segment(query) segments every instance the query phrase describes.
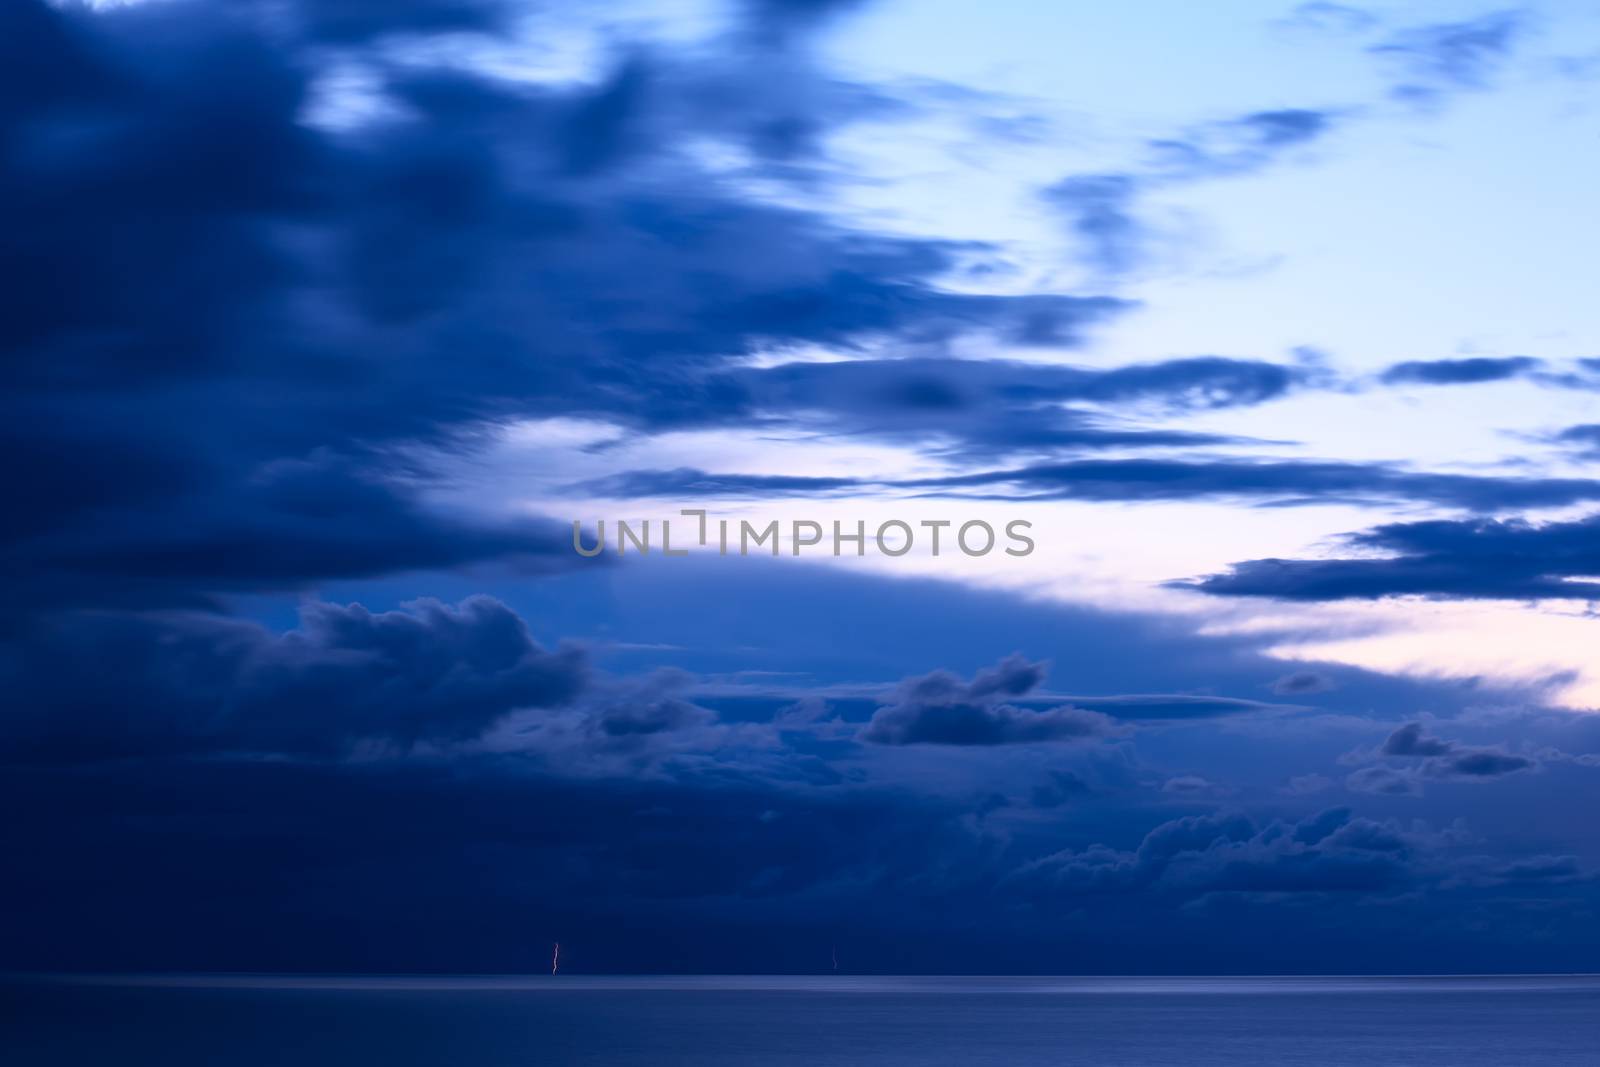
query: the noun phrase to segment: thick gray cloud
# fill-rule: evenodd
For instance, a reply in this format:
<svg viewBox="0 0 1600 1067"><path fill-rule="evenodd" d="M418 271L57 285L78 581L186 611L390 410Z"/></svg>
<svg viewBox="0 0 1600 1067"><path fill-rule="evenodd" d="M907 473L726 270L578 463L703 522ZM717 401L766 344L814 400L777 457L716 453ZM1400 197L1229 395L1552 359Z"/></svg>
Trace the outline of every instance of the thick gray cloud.
<svg viewBox="0 0 1600 1067"><path fill-rule="evenodd" d="M422 599L395 611L371 612L357 604L309 603L302 608L299 628L280 635L243 621L212 615L180 613L66 613L39 624L13 646L0 666L0 682L12 697L12 709L0 722L0 746L15 760L67 761L187 753L252 752L340 755L367 741L401 747L470 740L514 710L567 704L585 690L588 674L585 657L577 648L546 649L533 639L521 619L501 602L480 595L453 605Z"/></svg>
<svg viewBox="0 0 1600 1067"><path fill-rule="evenodd" d="M1453 749L1452 744L1437 738L1424 736L1422 723L1412 722L1398 729L1388 737L1380 749L1381 754L1388 756L1417 757L1429 757L1445 755Z"/></svg>
<svg viewBox="0 0 1600 1067"><path fill-rule="evenodd" d="M1038 710L1022 708L1005 701L1025 696L1039 686L1044 676L1043 665L1015 655L965 681L948 671L938 671L903 681L885 706L879 707L859 736L864 742L888 745L931 744L961 746L980 746L1102 739L1124 731L1108 715L1067 706Z"/></svg>
<svg viewBox="0 0 1600 1067"><path fill-rule="evenodd" d="M1427 734L1421 722L1410 722L1396 729L1375 752L1375 756L1388 762L1362 768L1352 773L1346 780L1347 787L1357 792L1398 795L1421 795L1424 781L1485 781L1522 771L1537 769L1541 764L1535 758L1510 752L1498 747L1466 745Z"/></svg>
<svg viewBox="0 0 1600 1067"><path fill-rule="evenodd" d="M0 211L8 237L0 263L7 280L0 432L6 449L38 458L0 474L7 499L28 501L0 522L8 579L25 584L14 610L61 604L198 604L215 591L299 589L320 581L553 553L548 529L484 527L439 515L419 503L429 472L410 461L418 449L469 451L482 424L519 416L588 415L640 428L754 417L729 362L778 345L887 346L931 351L968 336L1065 347L1130 304L1094 295L958 293L944 284L971 246L855 231L823 215L745 196L707 174L684 145L708 139L747 149L758 168L804 176L827 130L880 109L883 101L822 75L796 32L833 5L764 4L703 63L640 45L596 80L537 83L496 77L450 58L394 64L387 49L401 37L499 33L532 9L484 0L211 4L193 1L96 7L16 0L0 16ZM352 63L366 72L377 108L335 126L313 121L335 75Z"/></svg>
<svg viewBox="0 0 1600 1067"><path fill-rule="evenodd" d="M1261 771L1200 750L1166 760L1122 744L1055 744L1123 736L1223 736L1207 719L1299 712L1213 693L1254 690L1280 670L1252 637L1172 635L1168 624L952 589L810 573L780 588L752 570L667 593L640 576L618 617L584 615L613 589L545 581L505 592L605 640L620 660L652 640L700 667L794 672L807 707L774 721L688 692L696 674L601 675L578 648L542 644L506 602L421 600L390 611L312 600L288 633L227 613L284 611L282 595L352 579L386 605L405 582L459 589L459 568L499 561L549 571L571 556L549 526L456 516L433 507L427 453L469 458L485 426L555 414L595 418L634 432L774 424L945 446L961 457L1242 443L1236 438L1131 421L1269 402L1313 383L1312 367L1206 355L1110 369L947 358L1008 344L1072 349L1134 304L1089 292L975 292L967 265L999 249L875 232L747 191L756 179L814 191L828 180L830 133L905 108L889 94L829 76L806 53L808 36L854 6L847 0L747 0L726 33L691 55L634 41L582 80L505 79L458 59L526 18L559 17L560 6L467 0L276 0L80 6L15 0L0 6L1 345L0 448L25 460L0 469L0 570L12 599L0 617L1 852L23 859L0 880L0 969L527 970L559 936L589 969L809 970L835 934L885 968L1059 967L1060 959L1161 971L1286 953L1260 908L1241 924L1186 924L1200 895L1413 892L1394 914L1447 948L1475 914L1427 879L1424 836L1338 811L1305 818L1195 814ZM1012 466L908 491L977 495L991 489L1107 499L1420 499L1462 507L1583 499L1584 482L1431 480L1397 468L1254 464L1192 457L1152 464ZM1340 112L1273 108L1187 129L1156 145L1129 188L1083 186L1059 205L1110 273L1138 266L1137 194L1153 183L1246 173L1324 138ZM1470 870L1512 903L1488 903L1503 941L1473 959L1519 963L1521 914L1575 892L1577 860L1505 850ZM978 662L1014 646L1059 655L1093 697L1050 699L1039 663L1017 657L968 677L938 670L828 719L824 682ZM1348 670L1342 695L1383 706L1439 688ZM1340 932L1312 935L1338 967L1406 958L1377 936L1353 943ZM1452 745L1440 774L1495 778L1524 756ZM815 347L857 356L855 363L752 368L749 357ZM737 480L713 491L846 491L854 479ZM359 69L375 108L359 113L334 85ZM738 160L732 173L706 169L706 154ZM1064 887L1085 915L1052 907Z"/></svg>

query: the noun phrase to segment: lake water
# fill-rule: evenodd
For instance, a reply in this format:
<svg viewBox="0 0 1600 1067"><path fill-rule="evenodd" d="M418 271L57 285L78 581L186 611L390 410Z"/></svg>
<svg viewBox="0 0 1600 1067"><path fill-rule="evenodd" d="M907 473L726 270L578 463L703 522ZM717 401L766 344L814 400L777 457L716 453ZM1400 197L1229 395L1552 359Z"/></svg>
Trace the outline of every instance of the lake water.
<svg viewBox="0 0 1600 1067"><path fill-rule="evenodd" d="M1298 978L929 978L797 977L237 978L6 981L0 985L0 1062L12 1067L52 1065L282 1067L534 1067L538 1065L757 1065L1004 1065L1276 1065L1424 1065L1520 1067L1600 1064L1600 977Z"/></svg>

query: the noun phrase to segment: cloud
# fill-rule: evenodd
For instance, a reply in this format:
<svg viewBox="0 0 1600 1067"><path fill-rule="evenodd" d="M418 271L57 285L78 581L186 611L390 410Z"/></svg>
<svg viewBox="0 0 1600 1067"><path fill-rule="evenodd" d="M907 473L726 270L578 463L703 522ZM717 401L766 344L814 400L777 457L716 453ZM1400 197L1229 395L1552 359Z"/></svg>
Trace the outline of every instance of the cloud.
<svg viewBox="0 0 1600 1067"><path fill-rule="evenodd" d="M1445 755L1453 749L1452 743L1423 735L1423 725L1418 722L1412 722L1398 729L1390 735L1380 749L1381 754L1388 756L1421 757L1431 757Z"/></svg>
<svg viewBox="0 0 1600 1067"><path fill-rule="evenodd" d="M1600 515L1568 521L1537 524L1517 519L1437 520L1386 525L1344 538L1352 548L1385 554L1378 558L1341 558L1322 560L1264 559L1236 563L1226 572L1179 584L1208 594L1318 601L1414 595L1448 599L1579 599L1600 596L1600 586L1592 578L1600 572Z"/></svg>
<svg viewBox="0 0 1600 1067"><path fill-rule="evenodd" d="M1286 29L1304 29L1322 32L1341 33L1354 33L1368 30L1378 24L1379 20L1373 13L1363 8L1322 0L1312 0L1295 7L1291 14L1275 24Z"/></svg>
<svg viewBox="0 0 1600 1067"><path fill-rule="evenodd" d="M1519 478L1415 472L1377 463L1216 458L1205 460L1148 459L1071 461L910 481L902 485L952 490L999 486L1013 487L1018 499L1061 499L1146 501L1218 498L1257 498L1284 504L1373 501L1386 499L1419 500L1476 510L1558 506L1600 498L1600 482L1585 479Z"/></svg>
<svg viewBox="0 0 1600 1067"><path fill-rule="evenodd" d="M6 843L48 858L0 885L7 916L26 903L30 927L7 923L7 961L77 966L89 960L165 960L208 971L252 961L279 972L313 959L362 973L403 972L402 961L432 961L435 971L523 970L558 935L578 968L619 970L669 948L653 934L616 936L617 923L627 914L652 916L651 929L697 930L696 963L769 958L797 931L847 910L853 929L870 929L886 895L900 895L944 862L976 870L983 853L948 807L857 788L799 791L730 778L701 788L671 779L592 781L529 774L520 760L483 756L444 764L419 759L355 765L266 760L166 763L157 770L116 761L61 776L7 775L8 796L31 798L29 820L7 820ZM77 916L117 914L127 936L107 939ZM519 922L533 933L508 942L502 931ZM724 900L716 919L702 911L704 901ZM766 933L736 935L747 924Z"/></svg>
<svg viewBox="0 0 1600 1067"><path fill-rule="evenodd" d="M1119 501L1138 502L1221 499L1256 500L1279 506L1306 506L1332 503L1423 502L1481 512L1524 507L1557 507L1600 499L1600 481L1574 478L1524 478L1415 472L1384 464L1334 461L1264 460L1218 457L1203 459L1081 459L926 478L897 480L842 476L779 476L712 473L690 468L620 472L570 488L608 496L760 495L781 492L862 492L887 488L921 490L923 495L986 499Z"/></svg>
<svg viewBox="0 0 1600 1067"><path fill-rule="evenodd" d="M1045 202L1059 211L1080 243L1085 259L1095 269L1108 277L1123 274L1140 262L1147 237L1144 226L1134 214L1136 201L1142 190L1142 179L1132 174L1071 175L1048 187L1041 194Z"/></svg>
<svg viewBox="0 0 1600 1067"><path fill-rule="evenodd" d="M1303 108L1286 108L1254 112L1224 121L1198 127L1179 137L1150 142L1150 147L1155 154L1157 170L1168 178L1206 178L1250 173L1260 170L1288 151L1311 143L1329 134L1335 127L1339 115L1332 111Z"/></svg>
<svg viewBox="0 0 1600 1067"><path fill-rule="evenodd" d="M393 38L501 32L511 8L488 2L353 3L65 5L19 0L5 14L0 212L7 234L3 444L39 461L4 477L7 494L30 502L0 525L6 556L27 579L28 604L204 603L216 590L268 590L529 554L555 562L554 541L532 529L445 519L427 508L431 454L470 455L486 426L521 417L591 416L633 427L727 419L728 397L712 379L751 353L790 345L939 347L967 337L1066 347L1129 304L1090 296L958 292L944 284L971 246L863 232L816 213L759 199L709 175L687 144L736 144L758 167L800 169L818 160L823 133L874 111L882 102L820 75L795 37L730 36L699 64L640 45L594 79L530 82L475 69L469 48L391 63ZM333 77L350 66L363 70L375 108L351 110ZM805 23L825 5L768 4L766 20ZM338 124L316 118L344 106Z"/></svg>
<svg viewBox="0 0 1600 1067"><path fill-rule="evenodd" d="M711 374L699 380L681 406L663 410L653 428L668 429L689 425L754 425L905 442L967 460L1002 454L1173 447L1241 443L1247 439L1220 434L1135 425L1120 417L1129 409L1158 415L1262 404L1285 395L1305 377L1302 368L1258 361L1206 356L1104 369L992 359L910 358L787 363L772 367Z"/></svg>
<svg viewBox="0 0 1600 1067"><path fill-rule="evenodd" d="M571 564L570 531L551 520L453 515L422 503L404 485L360 472L347 463L282 461L257 471L242 483L198 477L193 486L161 485L153 506L140 507L139 482L118 504L129 509L112 520L86 512L68 525L32 530L38 516L24 516L16 549L1 570L11 572L17 587L47 605L105 603L123 593L142 606L209 604L193 592L299 588L329 578L356 578L406 571L454 568L490 560L511 563L528 573L557 570ZM32 486L61 474L48 463L0 477L0 486Z"/></svg>
<svg viewBox="0 0 1600 1067"><path fill-rule="evenodd" d="M309 642L235 621L110 613L106 638L70 658L7 646L0 659L77 698L42 704L6 673L8 723L38 705L60 744L52 753L7 734L0 796L14 813L0 832L7 853L45 857L0 883L0 910L10 966L129 970L525 971L558 935L577 969L785 967L832 937L864 963L915 958L929 970L1050 971L1068 948L1102 968L1135 959L1142 970L1197 970L1218 952L1280 961L1287 971L1307 943L1283 949L1278 902L1315 900L1329 931L1313 950L1349 970L1398 969L1419 950L1458 946L1467 924L1493 918L1496 937L1470 940L1476 964L1513 960L1529 943L1517 917L1536 907L1559 911L1590 883L1535 879L1478 888L1488 874L1525 856L1509 837L1469 864L1411 825L1341 828L1362 816L1320 812L1294 797L1261 798L1250 786L1341 742L1282 717L1242 749L1207 713L1227 698L1195 696L1180 730L1142 719L1137 745L1180 747L1186 772L1266 804L1235 834L1225 811L1186 835L1170 827L1145 849L1144 870L1019 875L1033 861L1116 869L1173 805L1207 810L1211 795L1154 792L1165 778L1134 761L1134 743L870 746L856 733L902 691L840 684L894 663L991 656L987 670L912 678L919 699L1044 710L1099 699L1112 717L1174 707L1180 698L1053 698L1038 660L999 654L1046 634L1077 685L1109 694L1128 684L1257 688L1275 669L1257 637L1192 635L1164 622L907 579L694 563L641 576L613 614L564 613L566 628L634 640L671 636L672 649L603 653L717 669L732 662L795 670L794 691L747 703L714 694L711 677L667 670L616 677L586 666L570 700L526 706L495 678L520 680L524 640L492 641L472 611L441 628L332 604L325 630L355 635ZM1348 698L1364 707L1460 706L1501 696L1351 670L1340 674ZM525 594L548 609L563 583L574 602L609 601L611 575L565 577ZM283 699L245 702L229 648L251 663L286 665L286 685L248 687ZM381 706L340 696L365 668L396 680ZM1254 894L1238 922L1186 907L1216 893ZM1335 887L1378 883L1389 837L1411 849L1383 891ZM415 707L426 741L384 736L386 716ZM1393 948L1369 911L1430 937ZM390 628L427 631L412 644L372 636ZM760 618L781 601L789 626L762 628ZM117 916L114 938L82 916ZM520 923L534 933L509 941L495 932ZM812 706L772 720L804 693ZM1091 892L1102 877L1122 889Z"/></svg>
<svg viewBox="0 0 1600 1067"><path fill-rule="evenodd" d="M1009 402L1017 406L1074 402L1113 405L1146 403L1169 410L1209 410L1256 405L1282 397L1305 377L1301 368L1263 361L1214 356L1197 356L1104 369L999 360L926 359L860 360L788 364L748 373L736 381L749 390L756 407L812 409L855 404L874 414L897 408L956 410Z"/></svg>
<svg viewBox="0 0 1600 1067"><path fill-rule="evenodd" d="M687 728L708 726L715 721L715 713L679 699L666 698L642 703L631 703L608 709L596 719L597 728L608 737L639 737L679 731Z"/></svg>
<svg viewBox="0 0 1600 1067"><path fill-rule="evenodd" d="M1293 796L1308 796L1323 792L1331 788L1334 784L1331 779L1319 774L1308 774L1291 777L1280 792Z"/></svg>
<svg viewBox="0 0 1600 1067"><path fill-rule="evenodd" d="M1240 439L1219 434L1125 425L1115 417L1126 408L1168 413L1256 405L1284 396L1307 376L1303 368L1253 360L1200 356L1106 369L994 359L910 358L802 362L710 375L699 384L706 403L692 414L706 422L728 421L795 426L816 431L913 442L966 455L1064 449L1163 447L1236 442ZM1084 317L1096 314L1093 303L1084 302ZM1117 305L1105 304L1099 313L1110 315Z"/></svg>
<svg viewBox="0 0 1600 1067"><path fill-rule="evenodd" d="M981 746L1088 740L1110 737L1122 731L1108 715L1064 705L1040 711L1022 708L1003 701L1028 695L1043 681L1044 665L1013 656L975 674L969 683L944 670L902 681L889 702L877 710L859 736L863 742L886 745L929 744L963 746Z"/></svg>
<svg viewBox="0 0 1600 1067"><path fill-rule="evenodd" d="M25 761L74 761L132 756L234 752L340 755L367 741L400 747L474 739L514 710L565 705L589 684L585 656L573 646L550 651L536 643L517 614L495 599L478 595L453 606L427 599L377 614L357 604L308 603L302 607L299 628L277 635L254 624L215 615L83 612L61 614L37 625L6 650L2 680L17 708L0 723L0 748Z"/></svg>
<svg viewBox="0 0 1600 1067"><path fill-rule="evenodd" d="M768 497L787 494L809 496L859 488L862 483L857 479L844 476L765 475L745 474L715 474L692 468L677 468L669 470L629 471L580 482L565 487L566 491L610 498L657 497L702 498L713 497Z"/></svg>
<svg viewBox="0 0 1600 1067"><path fill-rule="evenodd" d="M1031 701L1061 699L1086 710L1100 711L1119 720L1140 721L1203 719L1246 714L1274 714L1298 709L1293 705L1275 704L1234 697L1181 693L1158 694L1076 695L1061 697L1034 696Z"/></svg>
<svg viewBox="0 0 1600 1067"><path fill-rule="evenodd" d="M1071 771L1049 770L1046 781L1034 787L1030 794L1030 802L1034 807L1047 809L1058 807L1094 793L1093 787L1080 775Z"/></svg>
<svg viewBox="0 0 1600 1067"><path fill-rule="evenodd" d="M1503 381L1524 376L1543 366L1542 361L1531 357L1517 356L1511 357L1402 362L1391 366L1379 378L1386 384L1452 385L1457 384L1475 384Z"/></svg>
<svg viewBox="0 0 1600 1067"><path fill-rule="evenodd" d="M1600 391L1600 383L1593 360L1582 359L1556 364L1531 356L1508 356L1410 361L1392 364L1374 379L1380 385L1393 387L1414 386L1447 386L1492 384L1510 381L1524 381L1543 388L1583 391Z"/></svg>
<svg viewBox="0 0 1600 1067"><path fill-rule="evenodd" d="M1421 795L1424 780L1445 781L1483 781L1540 767L1538 760L1493 747L1469 746L1426 734L1421 722L1410 722L1394 730L1373 755L1377 758L1387 760L1416 761L1397 767L1391 763L1362 768L1349 776L1345 783L1352 791L1396 795Z"/></svg>
<svg viewBox="0 0 1600 1067"><path fill-rule="evenodd" d="M1336 684L1331 677L1323 673L1314 671L1299 671L1277 678L1270 687L1274 693L1280 695L1306 695L1327 692L1336 688Z"/></svg>
<svg viewBox="0 0 1600 1067"><path fill-rule="evenodd" d="M1490 749L1470 749L1458 748L1442 761L1425 763L1425 772L1435 777L1463 779L1479 779L1497 777L1537 767L1536 761L1526 757Z"/></svg>
<svg viewBox="0 0 1600 1067"><path fill-rule="evenodd" d="M1369 50L1395 66L1401 77L1392 90L1398 98L1428 102L1450 92L1487 88L1527 29L1527 16L1519 11L1500 11L1464 21L1417 26L1400 31Z"/></svg>
<svg viewBox="0 0 1600 1067"><path fill-rule="evenodd" d="M1408 796L1421 795L1421 787L1413 773L1384 766L1371 766L1358 769L1346 777L1345 787L1353 792L1395 796Z"/></svg>
<svg viewBox="0 0 1600 1067"><path fill-rule="evenodd" d="M1577 857L1569 855L1540 855L1521 859L1499 867L1491 873L1491 878L1500 884L1515 885L1532 883L1571 882L1591 877Z"/></svg>
<svg viewBox="0 0 1600 1067"><path fill-rule="evenodd" d="M1075 896L1147 892L1193 897L1215 892L1298 893L1377 893L1405 887L1419 876L1412 859L1424 844L1394 824L1354 817L1348 808L1334 808L1293 824L1274 822L1262 826L1240 813L1190 816L1164 823L1149 832L1134 851L1120 851L1102 846L1058 853L1026 864L1012 876L1010 886L1037 899L1069 899Z"/></svg>
<svg viewBox="0 0 1600 1067"><path fill-rule="evenodd" d="M742 0L748 24L753 31L782 35L812 29L835 17L865 5L866 0Z"/></svg>
<svg viewBox="0 0 1600 1067"><path fill-rule="evenodd" d="M0 621L2 852L35 858L0 880L0 932L8 968L523 971L553 934L589 969L806 970L833 934L878 961L935 971L1074 960L1163 971L1307 948L1258 924L1193 927L1170 905L1213 893L1420 892L1394 914L1452 947L1462 917L1427 879L1424 835L1336 810L1285 822L1219 813L1149 828L1148 805L1195 807L1260 770L1210 758L1155 797L1128 744L1067 744L1207 725L1216 716L1288 716L1286 707L1191 691L1254 691L1277 671L1255 636L1197 635L1156 620L959 589L809 572L796 578L630 575L629 616L606 616L610 576L573 576L516 593L609 642L607 655L815 673L777 708L712 699L708 677L664 670L602 675L579 646L544 644L506 602L416 600L389 611L348 603L350 580L384 605L419 570L429 588L459 588L459 570L498 563L545 572L570 559L564 532L546 523L442 508L438 467L468 460L502 423L566 414L636 432L776 426L913 442L963 459L1056 451L1242 444L1241 438L1135 421L1268 403L1314 383L1310 367L1211 355L1109 368L949 358L1013 344L1071 350L1136 305L1104 295L981 291L963 271L988 245L897 236L801 206L830 179L832 133L912 110L890 94L830 76L807 55L808 41L850 2L748 0L732 28L688 52L631 40L578 78L501 76L479 58L522 42L511 29L560 38L559 5L433 0L294 0L88 5L15 0L0 7L0 220L4 220L0 449L27 459L0 472L7 611ZM1584 483L1430 481L1389 465L1285 468L1193 456L1146 466L1007 463L967 484L904 483L898 489L971 495L991 488L1102 499L1329 499L1367 492L1468 506L1581 498ZM1140 197L1160 185L1248 173L1323 142L1342 112L1274 108L1180 129L1118 186L1081 187L1056 206L1110 273L1141 263ZM1040 663L1016 656L968 678L940 670L835 706L826 682L996 655L1046 634L1092 697L1051 696ZM1572 890L1565 856L1482 863L1517 906ZM710 477L712 492L847 492L863 481L667 471L657 486ZM1442 693L1421 683L1349 670L1340 679L1363 707ZM1455 745L1437 773L1495 778L1523 756ZM1321 943L1335 967L1396 960L1395 948L1332 933ZM246 619L321 586L289 629ZM1515 908L1495 904L1493 928L1518 949L1472 957L1520 963ZM849 363L770 365L784 353L820 350ZM755 618L780 600L795 626ZM1049 908L1064 887L1084 910Z"/></svg>
<svg viewBox="0 0 1600 1067"><path fill-rule="evenodd" d="M299 28L314 38L338 44L365 43L375 38L397 34L432 34L456 32L495 32L504 29L514 10L513 5L505 0L409 0L397 4L389 0L302 0L290 10L298 18Z"/></svg>
<svg viewBox="0 0 1600 1067"><path fill-rule="evenodd" d="M1161 785L1161 791L1165 793L1188 795L1213 795L1226 790L1206 778L1196 775L1180 775L1168 779Z"/></svg>
<svg viewBox="0 0 1600 1067"><path fill-rule="evenodd" d="M1600 457L1600 424L1581 424L1569 427L1555 434L1551 439L1556 443L1572 448L1580 454L1591 457Z"/></svg>
<svg viewBox="0 0 1600 1067"><path fill-rule="evenodd" d="M1173 136L1149 141L1145 146L1151 158L1147 166L1123 172L1070 175L1042 189L1040 198L1062 217L1088 265L1103 278L1112 279L1127 274L1143 264L1153 242L1149 225L1139 216L1140 201L1152 191L1184 182L1256 173L1291 152L1330 133L1339 117L1335 112L1308 108L1286 108L1258 111L1188 128Z"/></svg>

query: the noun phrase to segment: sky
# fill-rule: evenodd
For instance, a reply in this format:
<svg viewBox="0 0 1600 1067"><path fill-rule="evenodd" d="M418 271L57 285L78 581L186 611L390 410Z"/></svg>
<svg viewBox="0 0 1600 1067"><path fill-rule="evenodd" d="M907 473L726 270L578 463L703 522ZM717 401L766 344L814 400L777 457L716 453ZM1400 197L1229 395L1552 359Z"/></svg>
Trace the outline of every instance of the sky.
<svg viewBox="0 0 1600 1067"><path fill-rule="evenodd" d="M0 699L0 971L536 972L557 943L569 972L981 973L1391 973L1596 970L1600 848L1587 803L1599 794L1600 322L1588 264L1600 233L1590 188L1600 155L1600 11L1576 2L1059 5L1035 0L675 0L553 5L524 0L142 0L88 4L17 0L0 8L0 437L5 441ZM721 521L777 533L745 553L716 550ZM958 532L993 528L993 550L963 552Z"/></svg>

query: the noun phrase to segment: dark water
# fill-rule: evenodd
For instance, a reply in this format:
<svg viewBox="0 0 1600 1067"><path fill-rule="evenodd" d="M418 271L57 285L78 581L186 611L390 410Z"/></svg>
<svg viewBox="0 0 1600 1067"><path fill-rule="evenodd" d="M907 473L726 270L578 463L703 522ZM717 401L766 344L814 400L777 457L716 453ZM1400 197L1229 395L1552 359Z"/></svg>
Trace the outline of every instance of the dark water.
<svg viewBox="0 0 1600 1067"><path fill-rule="evenodd" d="M1374 978L584 978L502 979L302 979L254 978L20 982L0 983L0 1062L10 1067L99 1065L360 1067L530 1067L534 1065L1000 1065L1018 1067L1037 1065L1447 1065L1600 1065L1600 977Z"/></svg>

